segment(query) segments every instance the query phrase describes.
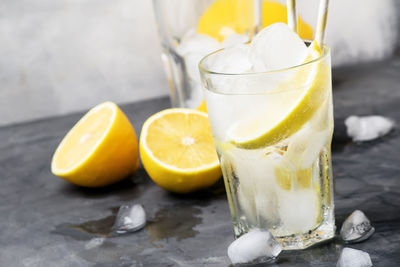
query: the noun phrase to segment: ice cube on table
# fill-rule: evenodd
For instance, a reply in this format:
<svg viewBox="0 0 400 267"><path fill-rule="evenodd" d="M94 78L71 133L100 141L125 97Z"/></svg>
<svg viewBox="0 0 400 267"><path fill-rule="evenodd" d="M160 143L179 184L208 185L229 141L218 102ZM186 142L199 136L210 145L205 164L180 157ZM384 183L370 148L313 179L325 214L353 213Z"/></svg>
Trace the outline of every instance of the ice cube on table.
<svg viewBox="0 0 400 267"><path fill-rule="evenodd" d="M345 120L345 124L347 128L347 134L355 141L369 141L383 136L390 132L394 128L394 123L391 119L381 116L373 115L375 116L366 116L362 117L354 116L350 116Z"/></svg>
<svg viewBox="0 0 400 267"><path fill-rule="evenodd" d="M345 242L354 243L363 241L367 239L374 233L375 229L371 225L369 220L361 210L355 210L344 222L340 231L340 235Z"/></svg>
<svg viewBox="0 0 400 267"><path fill-rule="evenodd" d="M113 231L118 234L123 234L129 232L133 232L137 231L141 229L145 226L146 222L146 215L142 205L138 204L133 205L122 205L119 210L117 215L116 220L113 226Z"/></svg>
<svg viewBox="0 0 400 267"><path fill-rule="evenodd" d="M279 254L282 250L282 248L278 241L275 238L269 231L260 229L255 229L245 234L230 244L228 248L228 255L230 259L233 264L250 263L268 262L274 260Z"/></svg>
<svg viewBox="0 0 400 267"><path fill-rule="evenodd" d="M255 36L250 45L250 59L253 65L253 70L256 72L263 72L287 68L303 63L307 56L308 52L307 48L303 40L284 23L275 23L265 28Z"/></svg>
<svg viewBox="0 0 400 267"><path fill-rule="evenodd" d="M360 250L349 248L344 248L341 252L336 267L368 267L373 266L372 262L368 253L365 252Z"/></svg>

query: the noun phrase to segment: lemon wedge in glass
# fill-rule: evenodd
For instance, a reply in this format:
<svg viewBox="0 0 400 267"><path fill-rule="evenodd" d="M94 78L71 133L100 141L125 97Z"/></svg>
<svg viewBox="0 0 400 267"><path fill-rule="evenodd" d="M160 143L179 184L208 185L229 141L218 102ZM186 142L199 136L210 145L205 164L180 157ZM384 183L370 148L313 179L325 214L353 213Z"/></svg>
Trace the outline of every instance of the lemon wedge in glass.
<svg viewBox="0 0 400 267"><path fill-rule="evenodd" d="M274 101L270 102L269 112L265 114L260 114L262 119L257 119L245 121L241 121L236 124L229 130L230 142L237 147L249 149L256 149L275 144L287 138L299 130L312 116L326 97L327 92L326 87L326 83L330 81L329 76L331 75L329 67L319 61L313 62L322 55L321 50L315 40L309 47L309 54L303 66L293 70L293 76L287 82L280 84L276 90L267 93L274 97L278 97L278 101Z"/></svg>

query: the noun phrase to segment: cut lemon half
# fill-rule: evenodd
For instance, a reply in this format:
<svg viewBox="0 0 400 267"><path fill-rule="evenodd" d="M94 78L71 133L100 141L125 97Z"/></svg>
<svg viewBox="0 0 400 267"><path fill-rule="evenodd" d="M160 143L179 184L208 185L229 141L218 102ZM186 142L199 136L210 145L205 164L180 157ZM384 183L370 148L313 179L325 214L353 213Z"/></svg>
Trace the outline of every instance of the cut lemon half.
<svg viewBox="0 0 400 267"><path fill-rule="evenodd" d="M215 183L221 176L221 171L219 161L215 149L207 114L193 109L175 108L173 109L167 109L155 114L146 120L143 126L140 138L140 154L143 165L151 179L161 187L169 191L180 193L186 193L208 187Z"/></svg>
<svg viewBox="0 0 400 267"><path fill-rule="evenodd" d="M139 165L138 156L138 143L135 131L125 114L121 111L117 105L111 102L105 102L93 108L77 122L75 126L70 130L59 145L54 154L51 165L52 173L70 182L80 186L92 187L96 187L108 185L118 181L133 173L137 170Z"/></svg>
<svg viewBox="0 0 400 267"><path fill-rule="evenodd" d="M330 84L330 68L319 61L301 67L295 71L292 78L287 82L280 85L274 92L270 92L271 98L278 97L277 101L271 101L268 114L257 114L254 119L250 119L246 121L241 121L231 127L228 133L232 144L240 148L255 149L275 144L283 140L299 130L312 116L327 96L329 92ZM305 61L306 62L319 58L322 54L318 44L314 41L309 48L309 55Z"/></svg>

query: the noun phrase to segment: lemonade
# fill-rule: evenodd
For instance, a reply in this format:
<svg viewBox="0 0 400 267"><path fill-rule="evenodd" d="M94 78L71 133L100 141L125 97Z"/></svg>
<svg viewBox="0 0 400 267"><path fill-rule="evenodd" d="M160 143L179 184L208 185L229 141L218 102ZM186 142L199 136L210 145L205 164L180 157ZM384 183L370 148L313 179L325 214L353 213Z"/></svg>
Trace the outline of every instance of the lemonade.
<svg viewBox="0 0 400 267"><path fill-rule="evenodd" d="M284 249L302 249L321 241L332 238L335 230L334 221L330 147L333 130L333 115L331 85L330 55L327 47L322 51L315 42L306 46L296 34L288 30L286 26L276 24L263 30L249 45L227 49L207 56L200 64L206 103L214 139L221 165L236 238L255 228L268 229L280 242ZM289 50L300 57L287 56ZM256 50L259 45L267 51Z"/></svg>
<svg viewBox="0 0 400 267"><path fill-rule="evenodd" d="M275 1L265 0L260 0L261 6L260 11L254 4L254 0L194 0L190 1L174 0L153 0L154 8L162 45L162 60L167 77L170 90L171 103L173 107L180 107L197 108L204 102L198 66L199 61L209 53L237 44L248 42L256 31L274 23L287 21L286 6ZM314 33L312 27L299 16L298 21L300 36L305 39L312 39ZM254 25L255 17L258 12L260 18L259 25Z"/></svg>

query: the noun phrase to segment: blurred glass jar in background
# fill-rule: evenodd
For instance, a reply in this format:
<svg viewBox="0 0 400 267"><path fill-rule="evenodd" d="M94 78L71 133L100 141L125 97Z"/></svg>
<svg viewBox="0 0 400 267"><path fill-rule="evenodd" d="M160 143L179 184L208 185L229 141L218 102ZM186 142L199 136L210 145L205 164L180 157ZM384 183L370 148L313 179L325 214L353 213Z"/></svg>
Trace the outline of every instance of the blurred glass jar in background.
<svg viewBox="0 0 400 267"><path fill-rule="evenodd" d="M248 0L228 1L198 0L183 1L181 0L153 0L154 9L162 45L162 53L161 57L166 73L170 89L171 103L173 107L182 107L197 108L201 103L203 99L203 95L198 67L198 63L203 57L212 52L236 43L244 43L248 41L248 36L253 24L253 10L252 1Z"/></svg>

